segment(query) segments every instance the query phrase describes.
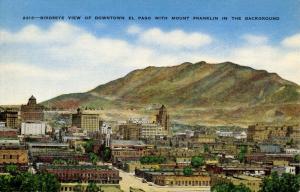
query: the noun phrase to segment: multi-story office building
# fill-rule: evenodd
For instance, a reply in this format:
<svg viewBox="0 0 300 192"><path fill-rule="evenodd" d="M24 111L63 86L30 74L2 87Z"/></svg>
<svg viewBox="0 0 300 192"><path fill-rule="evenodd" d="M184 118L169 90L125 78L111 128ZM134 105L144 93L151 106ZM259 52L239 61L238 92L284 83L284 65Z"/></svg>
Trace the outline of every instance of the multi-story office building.
<svg viewBox="0 0 300 192"><path fill-rule="evenodd" d="M280 141L280 139L286 139L293 140L293 142L296 142L300 140L300 126L298 125L277 125L261 124L257 123L259 124L251 125L248 127L247 140L251 142L257 142L276 141Z"/></svg>
<svg viewBox="0 0 300 192"><path fill-rule="evenodd" d="M152 123L145 123L147 124L142 124L140 131L140 138L143 139L153 139L157 136L168 136L168 132L165 128L158 124Z"/></svg>
<svg viewBox="0 0 300 192"><path fill-rule="evenodd" d="M93 111L82 111L82 110L78 108L77 111L77 113L73 114L72 115L72 126L76 126L76 127L84 129L91 132L95 131L99 131L100 121L100 119L99 114Z"/></svg>
<svg viewBox="0 0 300 192"><path fill-rule="evenodd" d="M36 121L32 122L26 121L28 122L23 122L21 125L21 134L24 135L45 135L46 133L46 123L44 122L40 122Z"/></svg>
<svg viewBox="0 0 300 192"><path fill-rule="evenodd" d="M7 109L1 112L0 113L0 122L4 122L6 127L9 128L17 128L19 127L18 112L16 109Z"/></svg>
<svg viewBox="0 0 300 192"><path fill-rule="evenodd" d="M169 115L167 111L167 108L163 105L162 105L159 110L158 114L156 116L156 123L157 123L164 128L164 132L165 130L168 134L169 135L171 134L170 123L170 119Z"/></svg>
<svg viewBox="0 0 300 192"><path fill-rule="evenodd" d="M160 125L156 123L147 123L139 124L141 123L136 123L129 121L129 122L125 124L119 125L119 132L123 140L132 140L149 139L153 139L157 136L167 136L168 134L168 132Z"/></svg>
<svg viewBox="0 0 300 192"><path fill-rule="evenodd" d="M127 140L139 140L141 136L141 132L140 131L142 126L141 125L141 124L131 122L130 120L128 123L119 125L119 134L121 135L122 139Z"/></svg>
<svg viewBox="0 0 300 192"><path fill-rule="evenodd" d="M143 141L123 140L112 140L111 144L112 154L112 158L113 162L121 161L125 162L126 161L134 161L138 160L143 156L149 155L150 150L154 147L151 145L146 145Z"/></svg>
<svg viewBox="0 0 300 192"><path fill-rule="evenodd" d="M31 121L43 121L44 119L44 112L43 114L44 107L41 105L37 104L36 98L33 96L32 95L29 99L27 104L21 106L21 118L22 122Z"/></svg>

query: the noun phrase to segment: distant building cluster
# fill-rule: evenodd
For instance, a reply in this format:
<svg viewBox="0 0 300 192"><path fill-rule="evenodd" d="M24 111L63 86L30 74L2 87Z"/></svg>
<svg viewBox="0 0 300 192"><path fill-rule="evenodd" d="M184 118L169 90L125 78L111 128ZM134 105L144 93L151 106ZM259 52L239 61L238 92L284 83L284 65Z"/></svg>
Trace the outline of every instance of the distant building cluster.
<svg viewBox="0 0 300 192"><path fill-rule="evenodd" d="M102 117L100 111L80 108L76 110L54 111L45 108L37 102L35 97L31 96L26 104L19 107L12 106L0 109L0 172L7 174L9 165L14 165L19 172L44 173L53 174L60 184L60 191L87 191L91 183L105 192L115 191L121 192L121 172L141 184L141 189L135 189L128 183L129 190L142 190L142 184L159 189L163 186L172 188L177 191L183 191L187 188L196 189L202 191L210 191L212 186L220 182L238 185L242 184L255 192L260 190L264 178L276 172L280 175L287 173L295 175L300 173L300 126L295 124L259 123L243 128L197 126L193 127L184 125L177 131L169 114L172 109L162 105L152 105L146 110L153 112L151 116L154 121L149 121L147 117L109 120Z"/></svg>
<svg viewBox="0 0 300 192"><path fill-rule="evenodd" d="M163 104L159 109L159 111L157 115L156 116L156 121L151 123L149 122L135 122L131 120L124 124L119 125L119 133L121 138L125 140L134 140L149 139L153 139L156 137L170 137L171 135L170 121L168 113L166 108Z"/></svg>

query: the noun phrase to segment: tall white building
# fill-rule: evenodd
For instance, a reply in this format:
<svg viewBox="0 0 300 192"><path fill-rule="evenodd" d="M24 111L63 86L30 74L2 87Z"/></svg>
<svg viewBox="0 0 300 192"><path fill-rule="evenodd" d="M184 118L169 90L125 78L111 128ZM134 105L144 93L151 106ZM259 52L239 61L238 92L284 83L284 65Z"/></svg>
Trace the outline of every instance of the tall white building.
<svg viewBox="0 0 300 192"><path fill-rule="evenodd" d="M34 121L36 122L23 122L21 125L21 134L24 135L45 135L46 133L46 123L44 122L40 122Z"/></svg>
<svg viewBox="0 0 300 192"><path fill-rule="evenodd" d="M105 146L108 147L110 146L110 135L112 134L112 130L111 126L107 125L109 124L103 123L101 127L101 134L105 135Z"/></svg>

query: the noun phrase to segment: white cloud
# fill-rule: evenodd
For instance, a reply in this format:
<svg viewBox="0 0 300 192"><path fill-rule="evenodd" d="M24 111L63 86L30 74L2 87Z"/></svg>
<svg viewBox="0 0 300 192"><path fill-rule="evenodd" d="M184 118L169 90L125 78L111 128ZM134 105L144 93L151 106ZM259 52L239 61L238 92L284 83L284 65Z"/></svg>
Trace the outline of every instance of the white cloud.
<svg viewBox="0 0 300 192"><path fill-rule="evenodd" d="M39 77L46 78L51 80L58 79L62 80L68 77L68 74L62 74L57 72L59 71L52 70L48 70L35 66L31 66L30 64L18 63L12 63L2 64L1 62L1 67L0 76L4 76L8 74L13 75L17 77L23 77L32 78Z"/></svg>
<svg viewBox="0 0 300 192"><path fill-rule="evenodd" d="M278 74L283 78L300 84L300 51L290 51L286 50L280 46L273 46L266 44L261 44L257 45L253 44L248 44L244 46L234 48L228 56L228 60L244 65L252 67L258 69L263 69L269 72L274 72Z"/></svg>
<svg viewBox="0 0 300 192"><path fill-rule="evenodd" d="M271 72L277 72L285 78L300 83L299 51L292 49L286 49L280 44L276 46L268 44L267 37L248 34L240 37L246 41L239 46L233 47L227 44L220 48L220 42L210 43L216 39L208 34L178 30L163 31L158 28L143 29L138 26L131 26L126 30L135 40L131 41L122 39L104 37L92 34L82 28L66 23L58 22L47 28L43 28L33 25L29 25L16 32L0 29L0 50L1 54L0 61L0 104L24 103L31 94L35 94L40 101L45 100L60 94L74 92L81 92L89 90L102 83L118 78L135 69L150 66L160 66L175 65L187 61L191 62L204 61L215 63L227 60L259 69L265 69Z"/></svg>
<svg viewBox="0 0 300 192"><path fill-rule="evenodd" d="M266 36L262 36L249 34L246 34L241 37L245 40L246 40L247 43L257 45L259 44L263 44L267 43L268 39Z"/></svg>
<svg viewBox="0 0 300 192"><path fill-rule="evenodd" d="M138 34L142 32L142 28L138 27L140 26L134 25L132 25L127 28L127 33L130 34Z"/></svg>
<svg viewBox="0 0 300 192"><path fill-rule="evenodd" d="M300 48L300 33L293 35L289 37L287 37L282 41L282 45L286 46L287 47L296 48Z"/></svg>
<svg viewBox="0 0 300 192"><path fill-rule="evenodd" d="M0 35L0 43L23 43L36 44L45 45L45 43L49 43L59 45L57 44L69 43L74 39L75 39L78 34L80 34L84 33L84 31L78 27L62 22L58 22L54 24L48 29L44 29L44 30L34 25L29 25L23 28L23 29L16 33L12 33L5 30L1 30Z"/></svg>
<svg viewBox="0 0 300 192"><path fill-rule="evenodd" d="M148 45L152 45L157 46L162 48L173 49L196 49L209 44L213 41L212 37L206 34L201 33L197 32L188 33L178 29L166 32L158 28L152 28L147 30L146 30L141 33L139 33L139 38L140 42L145 44Z"/></svg>

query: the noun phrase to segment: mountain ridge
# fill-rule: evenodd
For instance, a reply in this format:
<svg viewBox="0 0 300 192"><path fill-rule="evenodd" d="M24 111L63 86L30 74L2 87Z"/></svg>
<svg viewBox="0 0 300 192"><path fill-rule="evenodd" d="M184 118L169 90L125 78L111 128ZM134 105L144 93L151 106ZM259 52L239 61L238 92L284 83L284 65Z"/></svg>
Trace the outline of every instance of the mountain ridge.
<svg viewBox="0 0 300 192"><path fill-rule="evenodd" d="M44 102L43 104L50 107L67 108L74 108L80 106L85 106L93 108L142 108L150 104L157 103L165 104L171 108L179 108L184 109L204 107L204 108L219 107L223 108L230 107L248 106L249 108L254 107L273 105L275 112L279 106L300 105L300 86L295 83L284 79L275 73L269 73L265 70L257 70L250 67L240 65L230 62L224 62L216 64L210 64L202 61L195 63L186 62L179 65L163 67L159 67L149 66L143 69L139 69L132 71L123 77L98 86L93 89L83 93L64 94ZM286 119L294 119L293 115L289 115Z"/></svg>

